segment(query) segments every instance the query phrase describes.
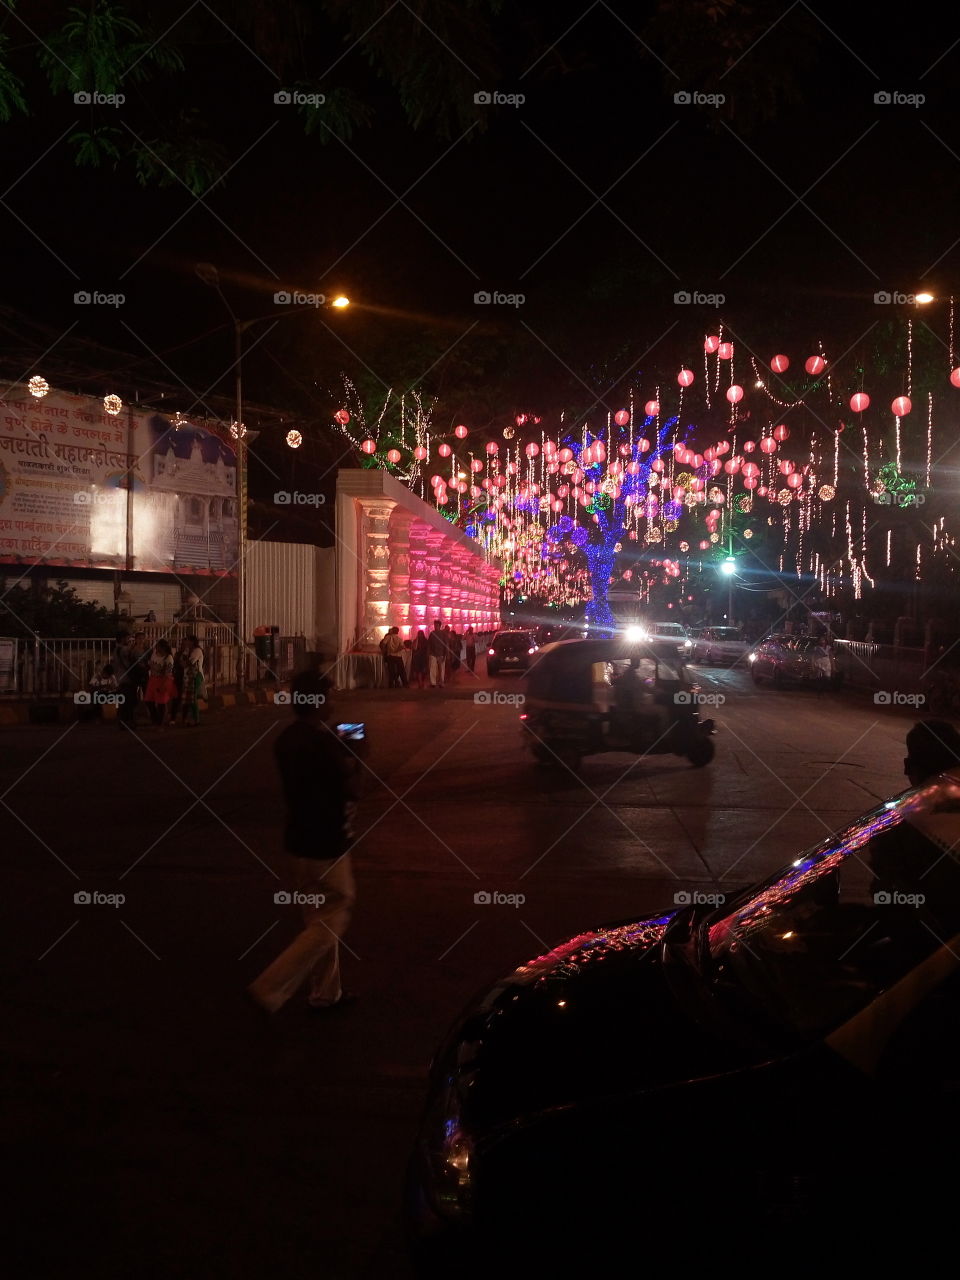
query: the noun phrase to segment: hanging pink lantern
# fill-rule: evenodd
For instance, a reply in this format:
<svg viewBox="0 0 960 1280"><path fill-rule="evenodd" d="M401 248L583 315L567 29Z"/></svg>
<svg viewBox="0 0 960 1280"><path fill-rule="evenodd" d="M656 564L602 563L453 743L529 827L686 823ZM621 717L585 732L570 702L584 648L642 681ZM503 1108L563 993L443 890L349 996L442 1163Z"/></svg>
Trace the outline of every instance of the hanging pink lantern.
<svg viewBox="0 0 960 1280"><path fill-rule="evenodd" d="M778 374L784 373L788 370L790 363L789 358L783 354L777 354L772 359L770 363L770 367L772 371Z"/></svg>
<svg viewBox="0 0 960 1280"><path fill-rule="evenodd" d="M960 367L953 369L950 375L950 382L955 387L960 387Z"/></svg>
<svg viewBox="0 0 960 1280"><path fill-rule="evenodd" d="M646 416L651 417L656 417L660 411L660 405L658 401L654 399L646 401L644 408Z"/></svg>
<svg viewBox="0 0 960 1280"><path fill-rule="evenodd" d="M482 461L478 459L471 460L470 468L472 472L476 473L482 470L484 465Z"/></svg>
<svg viewBox="0 0 960 1280"><path fill-rule="evenodd" d="M394 465L398 464L402 458L399 450L392 449L387 452L387 461Z"/></svg>
<svg viewBox="0 0 960 1280"><path fill-rule="evenodd" d="M756 442L752 440L748 440L743 443L743 449L745 453L753 453L756 449Z"/></svg>
<svg viewBox="0 0 960 1280"><path fill-rule="evenodd" d="M717 351L720 345L720 338L716 335L710 335L705 338L704 345L704 351L709 354L711 354Z"/></svg>
<svg viewBox="0 0 960 1280"><path fill-rule="evenodd" d="M718 456L728 453L730 450L731 446L729 441L723 441L718 444L717 449Z"/></svg>
<svg viewBox="0 0 960 1280"><path fill-rule="evenodd" d="M333 415L335 420L342 425L347 425L350 421L350 415L348 411L342 408Z"/></svg>
<svg viewBox="0 0 960 1280"><path fill-rule="evenodd" d="M742 467L742 474L746 477L756 477L759 473L760 469L757 463L753 462L745 462Z"/></svg>
<svg viewBox="0 0 960 1280"><path fill-rule="evenodd" d="M614 414L614 422L619 426L626 426L630 421L630 412L624 409L621 409Z"/></svg>
<svg viewBox="0 0 960 1280"><path fill-rule="evenodd" d="M736 383L726 389L726 397L731 404L736 404L743 398L743 388Z"/></svg>
<svg viewBox="0 0 960 1280"><path fill-rule="evenodd" d="M709 550L711 545L709 541L704 540L699 543L699 550L704 551Z"/></svg>
<svg viewBox="0 0 960 1280"><path fill-rule="evenodd" d="M493 457L498 454L499 448L497 442L492 441L487 443L486 448L486 452L488 456Z"/></svg>
<svg viewBox="0 0 960 1280"><path fill-rule="evenodd" d="M794 471L794 462L787 460L781 460L778 464L778 468L781 474L788 476Z"/></svg>
<svg viewBox="0 0 960 1280"><path fill-rule="evenodd" d="M867 410L870 404L870 396L864 393L856 393L851 398L849 404L852 411L856 413L861 413Z"/></svg>
<svg viewBox="0 0 960 1280"><path fill-rule="evenodd" d="M641 470L641 466L639 462L633 461L626 465L626 472L631 475L638 475Z"/></svg>
<svg viewBox="0 0 960 1280"><path fill-rule="evenodd" d="M774 440L778 442L782 442L789 438L790 434L789 428L784 425L778 425L774 430L772 434Z"/></svg>
<svg viewBox="0 0 960 1280"><path fill-rule="evenodd" d="M454 434L457 438L462 439L466 438L469 433L468 429L465 425L461 424L455 427Z"/></svg>
<svg viewBox="0 0 960 1280"><path fill-rule="evenodd" d="M717 351L718 357L724 360L728 360L732 359L734 351L734 344L730 342L721 342L718 346Z"/></svg>
<svg viewBox="0 0 960 1280"><path fill-rule="evenodd" d="M513 462L508 462L506 469L506 475L512 477L517 475L517 464Z"/></svg>
<svg viewBox="0 0 960 1280"><path fill-rule="evenodd" d="M759 484L759 479L755 476L745 476L743 482L745 489L752 490L756 489Z"/></svg>
<svg viewBox="0 0 960 1280"><path fill-rule="evenodd" d="M428 456L426 448L422 445L417 445L413 451L413 456L416 461L424 461ZM482 468L482 463L480 465Z"/></svg>
<svg viewBox="0 0 960 1280"><path fill-rule="evenodd" d="M569 485L563 484L557 487L557 496L562 499L567 497L570 491Z"/></svg>
<svg viewBox="0 0 960 1280"><path fill-rule="evenodd" d="M758 487L757 492L758 497L766 497L769 491L766 485L762 485Z"/></svg>
<svg viewBox="0 0 960 1280"><path fill-rule="evenodd" d="M631 454L631 446L626 443L620 445L618 451L621 457L629 457Z"/></svg>
<svg viewBox="0 0 960 1280"><path fill-rule="evenodd" d="M712 476L716 476L722 469L722 463L719 458L713 460L710 464L710 472Z"/></svg>
<svg viewBox="0 0 960 1280"><path fill-rule="evenodd" d="M571 461L573 457L573 453L571 449L566 446L559 451L558 457L561 462Z"/></svg>
<svg viewBox="0 0 960 1280"><path fill-rule="evenodd" d="M554 499L551 503L551 509L555 514L563 512L564 506L564 502L558 499Z"/></svg>
<svg viewBox="0 0 960 1280"><path fill-rule="evenodd" d="M674 453L676 458L680 460L686 452L686 447L681 441L674 445Z"/></svg>
<svg viewBox="0 0 960 1280"><path fill-rule="evenodd" d="M443 443L438 447L438 452L441 457L450 457L452 453L451 445Z"/></svg>
<svg viewBox="0 0 960 1280"><path fill-rule="evenodd" d="M711 463L716 457L716 449L712 447L705 449L703 456L704 460Z"/></svg>
<svg viewBox="0 0 960 1280"><path fill-rule="evenodd" d="M759 443L760 450L764 453L769 455L775 453L778 447L777 442L772 436L765 436Z"/></svg>
<svg viewBox="0 0 960 1280"><path fill-rule="evenodd" d="M910 413L912 409L912 402L910 398L906 396L900 396L895 398L891 405L892 412L898 417L903 417Z"/></svg>
<svg viewBox="0 0 960 1280"><path fill-rule="evenodd" d="M368 438L363 441L361 445L361 449L365 454L370 455L374 454L376 451L376 442L372 439Z"/></svg>
<svg viewBox="0 0 960 1280"><path fill-rule="evenodd" d="M458 493L462 494L467 492L468 487L465 481L459 481L456 487Z"/></svg>
<svg viewBox="0 0 960 1280"><path fill-rule="evenodd" d="M673 490L673 500L676 502L682 502L686 495L686 490L681 486L676 486Z"/></svg>
<svg viewBox="0 0 960 1280"><path fill-rule="evenodd" d="M724 465L724 471L728 474L733 475L738 473L739 469L739 463L734 459L729 459Z"/></svg>
<svg viewBox="0 0 960 1280"><path fill-rule="evenodd" d="M596 462L603 463L606 459L606 448L604 442L599 440L594 443L594 457Z"/></svg>
<svg viewBox="0 0 960 1280"><path fill-rule="evenodd" d="M704 486L704 481L697 477L693 477L690 483L691 490L696 491L702 490Z"/></svg>
<svg viewBox="0 0 960 1280"><path fill-rule="evenodd" d="M548 474L557 474L559 470L559 464L555 461L551 461L547 463L546 471L547 469Z"/></svg>
<svg viewBox="0 0 960 1280"><path fill-rule="evenodd" d="M507 477L502 474L498 474L495 478L494 482L498 488L504 488L507 484Z"/></svg>
<svg viewBox="0 0 960 1280"><path fill-rule="evenodd" d="M677 376L677 383L683 387L689 387L694 381L695 376L691 370L682 367Z"/></svg>
<svg viewBox="0 0 960 1280"><path fill-rule="evenodd" d="M637 442L637 452L644 453L650 450L650 441L644 437L640 437Z"/></svg>
<svg viewBox="0 0 960 1280"><path fill-rule="evenodd" d="M792 472L787 476L786 481L789 488L799 488L803 482L803 477L801 473L797 472Z"/></svg>
<svg viewBox="0 0 960 1280"><path fill-rule="evenodd" d="M804 366L807 373L812 376L816 376L822 373L826 366L826 362L820 355L809 357L806 361Z"/></svg>
<svg viewBox="0 0 960 1280"><path fill-rule="evenodd" d="M540 446L534 442L530 442L525 449L525 453L528 458L532 459L538 456L540 452Z"/></svg>
<svg viewBox="0 0 960 1280"><path fill-rule="evenodd" d="M653 472L660 474L665 470L665 464L661 458L656 458L650 465Z"/></svg>

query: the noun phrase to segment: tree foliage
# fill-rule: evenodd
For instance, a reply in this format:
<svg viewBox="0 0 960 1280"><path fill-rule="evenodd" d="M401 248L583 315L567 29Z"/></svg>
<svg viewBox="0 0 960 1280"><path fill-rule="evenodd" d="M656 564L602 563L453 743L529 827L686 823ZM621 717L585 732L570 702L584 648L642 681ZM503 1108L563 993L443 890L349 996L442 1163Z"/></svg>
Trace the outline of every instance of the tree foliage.
<svg viewBox="0 0 960 1280"><path fill-rule="evenodd" d="M8 588L4 581L0 579L0 635L17 638L50 637L94 637L111 635L116 629L115 613L100 605L82 601L66 580L60 579L53 585L40 581L23 581Z"/></svg>

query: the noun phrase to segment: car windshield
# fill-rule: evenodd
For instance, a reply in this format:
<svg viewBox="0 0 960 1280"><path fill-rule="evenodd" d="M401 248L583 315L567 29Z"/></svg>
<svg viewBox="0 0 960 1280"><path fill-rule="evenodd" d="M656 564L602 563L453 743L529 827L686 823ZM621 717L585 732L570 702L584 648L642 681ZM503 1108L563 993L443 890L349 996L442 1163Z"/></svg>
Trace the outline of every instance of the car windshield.
<svg viewBox="0 0 960 1280"><path fill-rule="evenodd" d="M761 1009L772 1023L805 1037L820 1037L849 1019L960 931L960 776L944 777L882 805L793 862L785 872L743 896L724 915L714 915L702 926L709 976L717 994L744 1008Z"/></svg>
<svg viewBox="0 0 960 1280"><path fill-rule="evenodd" d="M495 638L494 647L498 647L508 649L512 648L521 649L526 649L532 646L532 642L530 636L524 633L509 633Z"/></svg>
<svg viewBox="0 0 960 1280"><path fill-rule="evenodd" d="M714 628L709 634L709 638L718 641L739 641L741 638L740 633L734 628Z"/></svg>

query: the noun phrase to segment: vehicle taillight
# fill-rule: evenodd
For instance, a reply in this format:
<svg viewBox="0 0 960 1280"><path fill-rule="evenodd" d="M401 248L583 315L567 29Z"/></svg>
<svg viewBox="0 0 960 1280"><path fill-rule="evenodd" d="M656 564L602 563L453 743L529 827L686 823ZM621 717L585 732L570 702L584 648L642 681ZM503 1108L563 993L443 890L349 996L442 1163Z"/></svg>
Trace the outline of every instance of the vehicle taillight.
<svg viewBox="0 0 960 1280"><path fill-rule="evenodd" d="M489 648L491 649L488 649L488 655L491 656L495 656L495 651L493 648Z"/></svg>
<svg viewBox="0 0 960 1280"><path fill-rule="evenodd" d="M528 649L528 654L534 654L536 651L536 647L532 647Z"/></svg>

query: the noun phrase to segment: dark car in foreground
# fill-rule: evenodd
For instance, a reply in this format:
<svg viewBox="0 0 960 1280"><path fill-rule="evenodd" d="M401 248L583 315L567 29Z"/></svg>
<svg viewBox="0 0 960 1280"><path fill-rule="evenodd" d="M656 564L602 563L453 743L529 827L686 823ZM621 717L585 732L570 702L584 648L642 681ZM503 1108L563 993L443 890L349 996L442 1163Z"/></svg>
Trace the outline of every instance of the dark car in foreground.
<svg viewBox="0 0 960 1280"><path fill-rule="evenodd" d="M486 667L488 675L494 676L507 671L526 672L538 648L537 643L532 633L525 631L500 631L494 635L487 649L487 663Z"/></svg>
<svg viewBox="0 0 960 1280"><path fill-rule="evenodd" d="M680 892L663 912L588 929L529 958L476 997L438 1052L409 1182L408 1217L421 1275L490 1275L504 1261L504 1247L545 1274L605 1273L624 1255L688 1270L721 1253L777 1273L805 1258L820 1265L837 1232L852 1233L856 1258L883 1257L899 1238L953 1229L953 1184L942 1165L955 1163L960 1088L960 775L941 778L880 805L763 881L723 902L721 892Z"/></svg>
<svg viewBox="0 0 960 1280"><path fill-rule="evenodd" d="M758 685L768 679L776 688L791 685L803 685L819 689L834 687L840 683L839 669L830 647L824 641L808 636L773 635L765 639L749 652L747 659L753 682Z"/></svg>

